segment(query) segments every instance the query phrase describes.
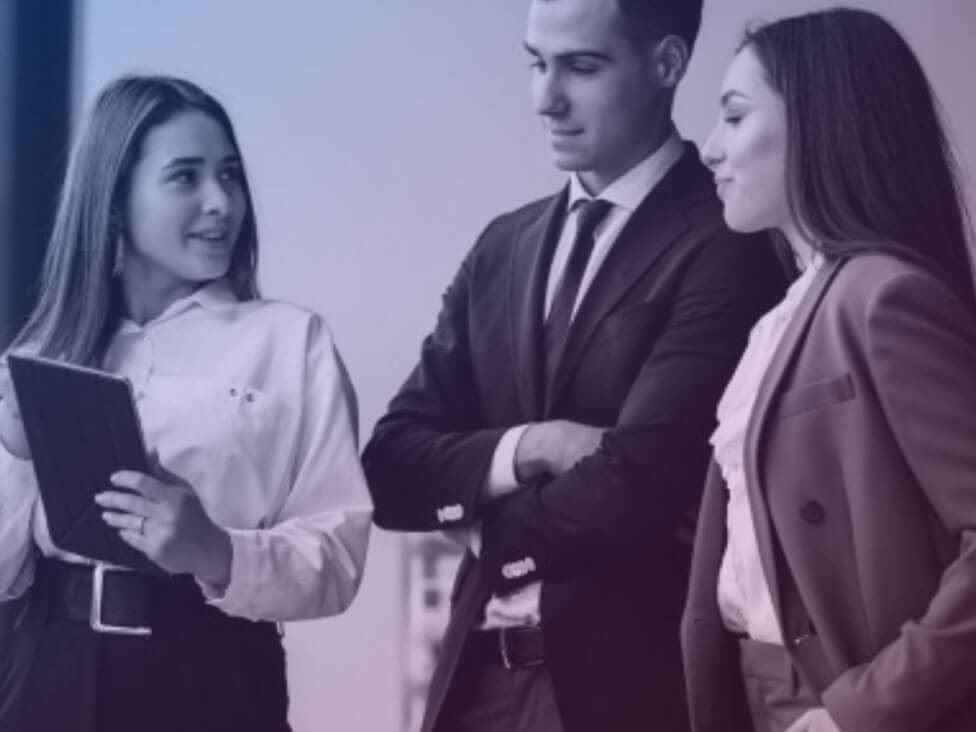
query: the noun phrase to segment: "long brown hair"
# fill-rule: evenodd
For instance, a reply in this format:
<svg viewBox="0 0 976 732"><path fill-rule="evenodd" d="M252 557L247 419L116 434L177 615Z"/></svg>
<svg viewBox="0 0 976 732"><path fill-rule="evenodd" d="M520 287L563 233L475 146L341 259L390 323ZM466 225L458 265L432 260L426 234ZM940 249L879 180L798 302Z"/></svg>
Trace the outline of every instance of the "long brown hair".
<svg viewBox="0 0 976 732"><path fill-rule="evenodd" d="M27 346L32 353L87 365L96 365L119 320L120 297L113 273L117 243L111 211L122 203L127 193L129 178L147 132L181 112L193 110L206 114L220 125L240 158L240 152L231 121L223 107L213 97L187 80L156 76L127 76L110 83L99 95L73 149L68 166L41 276L38 303L12 344L11 350ZM237 297L243 300L259 297L256 276L258 242L250 192L242 161L241 182L248 203L241 231L233 252L227 278Z"/></svg>
<svg viewBox="0 0 976 732"><path fill-rule="evenodd" d="M899 32L883 18L868 11L838 8L771 22L748 31L740 48L752 48L765 70L769 80L785 101L788 130L787 169L788 200L795 220L828 259L879 249L914 260L939 274L971 303L976 302L969 252L969 218L960 189L956 162L940 118L935 95L917 58Z"/></svg>

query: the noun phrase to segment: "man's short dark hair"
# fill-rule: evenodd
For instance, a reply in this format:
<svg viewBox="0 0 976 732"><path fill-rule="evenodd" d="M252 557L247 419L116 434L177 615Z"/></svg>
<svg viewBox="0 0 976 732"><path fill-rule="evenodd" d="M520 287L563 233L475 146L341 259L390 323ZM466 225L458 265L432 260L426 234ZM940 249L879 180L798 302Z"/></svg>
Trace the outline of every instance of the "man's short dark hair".
<svg viewBox="0 0 976 732"><path fill-rule="evenodd" d="M641 43L662 38L669 35L676 35L684 40L690 52L694 46L701 24L703 0L617 0L618 7L622 20L624 34L634 42Z"/></svg>

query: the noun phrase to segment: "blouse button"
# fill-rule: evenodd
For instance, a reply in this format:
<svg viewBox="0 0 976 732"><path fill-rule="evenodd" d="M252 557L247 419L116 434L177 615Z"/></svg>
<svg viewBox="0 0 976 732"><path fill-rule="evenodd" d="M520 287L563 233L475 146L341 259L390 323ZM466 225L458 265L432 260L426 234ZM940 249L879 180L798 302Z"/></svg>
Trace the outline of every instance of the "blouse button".
<svg viewBox="0 0 976 732"><path fill-rule="evenodd" d="M254 394L250 392L245 393L245 398L247 402L253 402L254 400Z"/></svg>
<svg viewBox="0 0 976 732"><path fill-rule="evenodd" d="M229 390L230 396L235 397L237 396L237 389L233 387L232 386Z"/></svg>
<svg viewBox="0 0 976 732"><path fill-rule="evenodd" d="M825 509L818 501L807 501L801 509L801 516L808 524L821 524L825 518Z"/></svg>

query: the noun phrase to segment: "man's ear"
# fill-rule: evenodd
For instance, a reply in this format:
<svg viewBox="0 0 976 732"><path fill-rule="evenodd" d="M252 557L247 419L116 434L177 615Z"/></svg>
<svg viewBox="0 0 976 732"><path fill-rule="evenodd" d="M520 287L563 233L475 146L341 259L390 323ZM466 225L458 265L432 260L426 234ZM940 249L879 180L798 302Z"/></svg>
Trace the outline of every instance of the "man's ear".
<svg viewBox="0 0 976 732"><path fill-rule="evenodd" d="M690 51L684 40L676 35L672 34L664 37L656 42L651 50L653 56L654 70L660 84L666 88L675 88L685 74L690 58Z"/></svg>

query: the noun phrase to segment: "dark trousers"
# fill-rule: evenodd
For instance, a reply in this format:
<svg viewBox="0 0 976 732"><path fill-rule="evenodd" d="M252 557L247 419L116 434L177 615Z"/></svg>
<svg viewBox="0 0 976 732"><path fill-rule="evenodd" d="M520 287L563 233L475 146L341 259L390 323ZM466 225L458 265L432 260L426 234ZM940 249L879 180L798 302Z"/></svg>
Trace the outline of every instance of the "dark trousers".
<svg viewBox="0 0 976 732"><path fill-rule="evenodd" d="M499 663L486 663L472 654L463 651L435 727L436 732L564 732L556 704L550 673L544 664L508 669Z"/></svg>
<svg viewBox="0 0 976 732"><path fill-rule="evenodd" d="M0 729L21 732L172 732L288 732L284 653L275 624L233 618L207 605L189 577L175 583L150 637L98 634L82 621L60 617L52 610L57 604L41 572L31 590L25 620L15 630L7 685L15 690L8 716L8 726Z"/></svg>
<svg viewBox="0 0 976 732"><path fill-rule="evenodd" d="M781 646L744 638L739 641L742 674L755 732L783 732L806 711L822 705L817 694L805 683L796 670L786 650Z"/></svg>

